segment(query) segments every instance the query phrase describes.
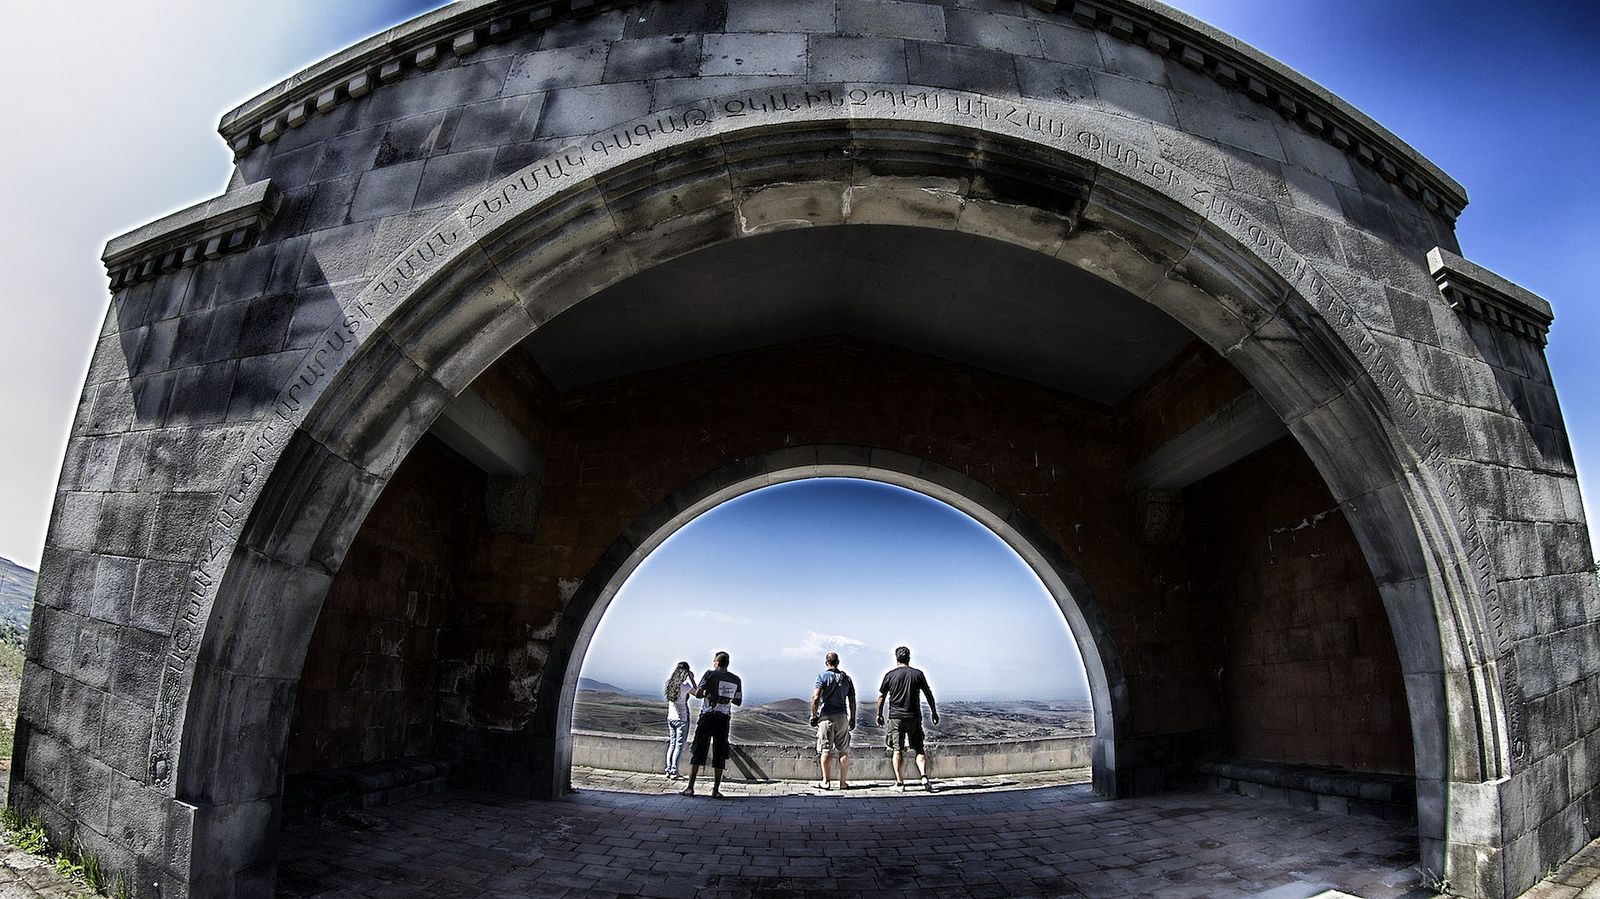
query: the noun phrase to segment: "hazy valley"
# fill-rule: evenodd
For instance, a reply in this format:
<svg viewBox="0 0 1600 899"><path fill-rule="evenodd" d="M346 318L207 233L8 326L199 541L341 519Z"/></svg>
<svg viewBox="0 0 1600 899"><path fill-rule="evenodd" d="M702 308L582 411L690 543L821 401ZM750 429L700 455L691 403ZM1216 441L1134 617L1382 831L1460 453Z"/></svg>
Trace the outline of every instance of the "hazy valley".
<svg viewBox="0 0 1600 899"><path fill-rule="evenodd" d="M1008 700L940 702L941 722L937 726L927 723L929 740L946 742L977 741L1085 735L1093 732L1092 709L1087 701ZM611 685L582 678L574 706L573 729L646 736L665 735L665 702L623 692ZM802 745L815 743L815 732L809 725L809 699L794 698L738 709L733 722L734 741ZM854 740L859 745L882 741L882 729L873 722L875 695L861 705Z"/></svg>

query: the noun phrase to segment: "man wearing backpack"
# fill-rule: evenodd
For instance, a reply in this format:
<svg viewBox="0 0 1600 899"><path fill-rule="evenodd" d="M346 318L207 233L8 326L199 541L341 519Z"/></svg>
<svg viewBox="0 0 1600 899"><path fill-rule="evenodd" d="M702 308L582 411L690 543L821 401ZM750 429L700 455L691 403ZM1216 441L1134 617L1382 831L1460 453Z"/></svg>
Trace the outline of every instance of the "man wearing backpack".
<svg viewBox="0 0 1600 899"><path fill-rule="evenodd" d="M830 651L825 657L826 670L817 677L811 705L811 725L817 728L817 748L820 755L821 779L817 786L824 790L831 789L830 756L837 758L839 790L846 790L849 761L850 734L856 724L857 702L855 686L848 674L839 669L839 655Z"/></svg>

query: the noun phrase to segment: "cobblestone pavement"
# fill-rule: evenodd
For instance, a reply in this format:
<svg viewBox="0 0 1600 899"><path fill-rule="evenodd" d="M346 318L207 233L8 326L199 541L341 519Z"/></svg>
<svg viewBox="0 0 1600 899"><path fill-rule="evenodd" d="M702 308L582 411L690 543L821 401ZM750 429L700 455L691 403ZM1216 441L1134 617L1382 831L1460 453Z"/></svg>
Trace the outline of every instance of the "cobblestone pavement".
<svg viewBox="0 0 1600 899"><path fill-rule="evenodd" d="M866 783L846 794L786 784L730 784L728 802L674 796L680 785L655 776L580 770L573 772L580 794L556 804L458 791L333 822L289 828L285 834L279 892L288 897L823 895L928 896L944 899L989 896L1253 896L1276 899L1437 895L1415 887L1407 828L1304 812L1213 793L1185 793L1109 804L1090 795L1076 772L938 781L939 794L895 794L886 783ZM0 840L0 899L68 899L93 895L55 872L51 864ZM1600 899L1600 841L1596 840L1521 899ZM703 846L700 836L713 829L733 836Z"/></svg>
<svg viewBox="0 0 1600 899"><path fill-rule="evenodd" d="M941 899L994 896L1307 897L1332 889L1368 898L1433 895L1418 888L1413 830L1406 826L1308 811L1212 792L1183 792L1115 802L1096 798L1085 785L1049 778L1009 777L936 782L939 792L897 794L880 782L841 794L794 784L728 785L724 801L670 795L678 784L653 776L576 771L579 792L557 803L455 790L333 822L287 828L280 857L279 890L289 897L556 896L926 896Z"/></svg>
<svg viewBox="0 0 1600 899"><path fill-rule="evenodd" d="M1600 840L1591 843L1551 875L1524 894L1522 899L1600 899Z"/></svg>

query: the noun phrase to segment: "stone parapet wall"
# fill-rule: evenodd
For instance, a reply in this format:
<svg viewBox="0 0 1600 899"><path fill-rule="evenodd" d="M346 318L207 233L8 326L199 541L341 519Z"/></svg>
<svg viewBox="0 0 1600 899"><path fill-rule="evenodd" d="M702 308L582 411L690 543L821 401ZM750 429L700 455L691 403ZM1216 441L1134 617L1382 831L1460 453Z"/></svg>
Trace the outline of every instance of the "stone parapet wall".
<svg viewBox="0 0 1600 899"><path fill-rule="evenodd" d="M1091 760L1092 736L930 744L926 747L930 776L937 779L986 777L1083 768L1086 780ZM731 781L819 781L818 756L814 746L797 746L767 743L744 743L737 740L737 723L735 719L733 749L724 777ZM665 754L666 738L573 731L573 765L639 773L662 773ZM893 780L892 762L882 745L852 745L849 777L853 780ZM908 757L904 763L908 777L915 778L914 761ZM681 766L688 768L687 748Z"/></svg>

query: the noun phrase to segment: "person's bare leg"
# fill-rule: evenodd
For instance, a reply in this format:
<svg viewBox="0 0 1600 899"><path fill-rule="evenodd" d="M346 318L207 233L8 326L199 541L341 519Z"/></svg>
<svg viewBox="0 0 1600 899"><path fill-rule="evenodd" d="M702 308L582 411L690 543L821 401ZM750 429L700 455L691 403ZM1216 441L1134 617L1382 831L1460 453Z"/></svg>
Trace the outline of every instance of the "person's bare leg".
<svg viewBox="0 0 1600 899"><path fill-rule="evenodd" d="M916 755L916 762L920 775L923 788L932 793L932 789L927 772L927 756L921 752Z"/></svg>
<svg viewBox="0 0 1600 899"><path fill-rule="evenodd" d="M843 754L838 757L838 763L837 761L839 775L838 778L839 789L842 791L847 789L847 774L850 758L849 754Z"/></svg>
<svg viewBox="0 0 1600 899"><path fill-rule="evenodd" d="M723 776L723 769L714 767L713 772L714 778L713 791L711 795L715 798L723 798L723 794L719 791Z"/></svg>
<svg viewBox="0 0 1600 899"><path fill-rule="evenodd" d="M687 785L680 793L680 795L687 796L695 796L694 789L700 766L695 764L691 764Z"/></svg>
<svg viewBox="0 0 1600 899"><path fill-rule="evenodd" d="M902 772L903 754L903 750L894 750L892 757L896 787L903 787L903 777Z"/></svg>
<svg viewBox="0 0 1600 899"><path fill-rule="evenodd" d="M820 755L820 761L821 779L819 782L824 789L829 789L832 781L829 764L831 752L825 749Z"/></svg>

